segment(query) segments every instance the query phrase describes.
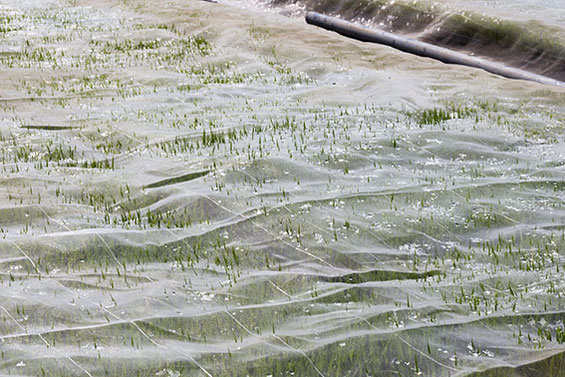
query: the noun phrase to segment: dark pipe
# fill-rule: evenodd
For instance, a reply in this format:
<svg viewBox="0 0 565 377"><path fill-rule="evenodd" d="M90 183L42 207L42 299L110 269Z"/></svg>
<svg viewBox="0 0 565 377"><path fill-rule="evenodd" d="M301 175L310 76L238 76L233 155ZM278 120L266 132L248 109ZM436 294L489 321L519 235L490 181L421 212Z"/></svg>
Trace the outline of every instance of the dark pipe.
<svg viewBox="0 0 565 377"><path fill-rule="evenodd" d="M332 31L336 32L347 37L359 40L365 42L372 42L387 45L402 51L424 57L432 58L448 64L456 64L479 68L494 74L509 78L532 81L548 85L553 85L565 87L565 83L557 80L500 64L481 59L412 39L395 35L391 33L369 28L351 23L337 18L328 16L315 12L308 12L306 16L306 23L314 25Z"/></svg>

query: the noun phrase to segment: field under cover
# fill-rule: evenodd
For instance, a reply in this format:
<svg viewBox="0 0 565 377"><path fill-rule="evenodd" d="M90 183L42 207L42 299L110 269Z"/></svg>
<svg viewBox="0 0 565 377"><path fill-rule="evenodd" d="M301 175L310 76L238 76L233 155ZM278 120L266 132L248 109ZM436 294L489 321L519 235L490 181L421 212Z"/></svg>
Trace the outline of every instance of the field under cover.
<svg viewBox="0 0 565 377"><path fill-rule="evenodd" d="M0 376L457 376L523 376L564 376L565 364L565 89L507 80L477 70L446 65L379 46L355 42L287 17L193 0L132 1L5 0L0 5Z"/></svg>

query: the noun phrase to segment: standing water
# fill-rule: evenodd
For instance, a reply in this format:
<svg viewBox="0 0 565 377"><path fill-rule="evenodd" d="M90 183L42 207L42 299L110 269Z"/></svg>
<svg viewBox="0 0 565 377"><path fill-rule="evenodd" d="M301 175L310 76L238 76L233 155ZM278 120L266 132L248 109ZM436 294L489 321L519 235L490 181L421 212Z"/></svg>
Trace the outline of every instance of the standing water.
<svg viewBox="0 0 565 377"><path fill-rule="evenodd" d="M448 65L378 45L359 42L306 24L302 18L309 9L565 81L565 7L557 0L446 1L314 0L257 2L224 0L214 3L192 0L5 0L0 7L0 375L25 376L563 376L565 368L565 89L503 78L472 68Z"/></svg>

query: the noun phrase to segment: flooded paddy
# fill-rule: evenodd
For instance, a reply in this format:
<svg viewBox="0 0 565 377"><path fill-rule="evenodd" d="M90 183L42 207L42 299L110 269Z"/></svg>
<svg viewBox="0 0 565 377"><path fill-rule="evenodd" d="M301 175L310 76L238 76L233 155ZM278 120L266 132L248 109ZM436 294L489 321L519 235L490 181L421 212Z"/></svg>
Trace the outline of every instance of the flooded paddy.
<svg viewBox="0 0 565 377"><path fill-rule="evenodd" d="M13 376L466 376L563 375L565 340L565 210L565 97L563 88L505 79L475 69L446 65L381 46L360 43L305 24L303 20L247 6L194 1L25 1L0 3L0 172L0 375ZM534 66L558 75L560 66Z"/></svg>

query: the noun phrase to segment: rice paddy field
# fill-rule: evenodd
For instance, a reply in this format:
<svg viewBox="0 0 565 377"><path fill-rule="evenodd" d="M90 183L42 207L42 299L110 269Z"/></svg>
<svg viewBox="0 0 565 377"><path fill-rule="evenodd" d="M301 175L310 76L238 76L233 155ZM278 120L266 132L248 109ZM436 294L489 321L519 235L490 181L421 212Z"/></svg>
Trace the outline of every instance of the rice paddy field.
<svg viewBox="0 0 565 377"><path fill-rule="evenodd" d="M299 3L206 2L194 0L2 0L0 12L0 376L475 376L565 376L565 89L498 77L472 68L447 65L382 46L361 43L305 24L303 10L322 5ZM565 11L560 1L541 1L503 2L457 1L429 4L375 1L382 11L374 18L352 13L351 19L398 28L393 21L421 19L405 9L466 9L475 26L473 39L491 20L488 49L466 44L472 54L508 57L498 43L508 44L518 56L537 55L526 68L564 80L560 59ZM411 31L449 47L461 40L428 33L432 24L444 31L453 19L442 15ZM328 13L343 14L349 3L329 3ZM509 11L509 19L484 19L485 8L492 8L492 18Z"/></svg>

